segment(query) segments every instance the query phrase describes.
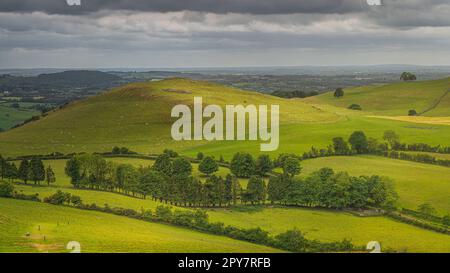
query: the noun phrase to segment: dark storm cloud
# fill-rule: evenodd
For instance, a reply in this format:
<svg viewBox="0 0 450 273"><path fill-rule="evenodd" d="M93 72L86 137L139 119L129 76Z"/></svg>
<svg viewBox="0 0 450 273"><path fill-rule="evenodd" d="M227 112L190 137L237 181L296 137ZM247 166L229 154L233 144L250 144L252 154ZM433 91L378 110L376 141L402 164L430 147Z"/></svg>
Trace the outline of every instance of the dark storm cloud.
<svg viewBox="0 0 450 273"><path fill-rule="evenodd" d="M66 0L2 0L0 3L0 11L11 12L28 12L39 11L54 14L72 14L89 13L104 10L124 10L147 11L160 12L181 11L185 10L218 13L239 13L262 14L281 14L304 13L343 13L359 11L365 6L365 0L81 0L82 6L70 6L66 4Z"/></svg>

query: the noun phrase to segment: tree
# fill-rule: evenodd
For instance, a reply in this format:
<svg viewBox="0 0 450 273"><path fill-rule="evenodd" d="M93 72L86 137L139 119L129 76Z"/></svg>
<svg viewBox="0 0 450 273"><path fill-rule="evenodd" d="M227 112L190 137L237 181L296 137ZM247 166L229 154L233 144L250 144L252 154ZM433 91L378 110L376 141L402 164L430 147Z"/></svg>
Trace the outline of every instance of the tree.
<svg viewBox="0 0 450 273"><path fill-rule="evenodd" d="M173 174L176 175L180 175L187 176L191 175L192 171L192 167L191 163L187 159L180 157L178 158L176 158L173 162Z"/></svg>
<svg viewBox="0 0 450 273"><path fill-rule="evenodd" d="M368 143L366 135L361 131L356 131L350 136L349 141L350 145L351 144L353 150L355 150L359 155L368 151Z"/></svg>
<svg viewBox="0 0 450 273"><path fill-rule="evenodd" d="M21 179L26 185L29 178L29 164L28 160L24 159L25 160L22 160L19 166L18 175L19 179Z"/></svg>
<svg viewBox="0 0 450 273"><path fill-rule="evenodd" d="M10 180L11 182L18 177L18 170L15 164L13 163L6 163L5 168L6 168L5 173L5 178L11 179Z"/></svg>
<svg viewBox="0 0 450 273"><path fill-rule="evenodd" d="M398 143L400 142L400 138L399 135L397 135L395 131L391 130L388 130L384 132L383 136L383 140L387 141L389 144L391 149Z"/></svg>
<svg viewBox="0 0 450 273"><path fill-rule="evenodd" d="M9 167L10 167L7 161L0 155L0 179L3 180L7 175Z"/></svg>
<svg viewBox="0 0 450 273"><path fill-rule="evenodd" d="M71 178L71 183L75 188L79 188L81 186L80 184L82 176L81 173L81 164L80 160L76 157L73 157L66 162L65 170L65 174ZM19 169L19 174L20 172L20 167Z"/></svg>
<svg viewBox="0 0 450 273"><path fill-rule="evenodd" d="M150 169L146 169L141 171L141 175L139 177L139 185L138 183L139 191L142 195L143 193L144 199L145 199L147 195L151 195L153 199L160 199L161 202L163 197L164 197L163 192L164 188L165 180L161 174L156 171L154 171Z"/></svg>
<svg viewBox="0 0 450 273"><path fill-rule="evenodd" d="M252 175L255 174L255 163L253 158L250 154L246 153L236 153L233 157L230 168L232 173L238 177L243 178L248 178Z"/></svg>
<svg viewBox="0 0 450 273"><path fill-rule="evenodd" d="M153 170L158 171L168 176L170 176L172 175L173 167L172 162L168 153L164 153L160 155L159 155L155 161L155 162L152 167Z"/></svg>
<svg viewBox="0 0 450 273"><path fill-rule="evenodd" d="M400 77L401 80L406 81L413 81L417 80L417 79L416 75L413 74L409 72L403 72Z"/></svg>
<svg viewBox="0 0 450 273"><path fill-rule="evenodd" d="M344 90L341 88L337 88L334 93L334 97L339 98L344 96Z"/></svg>
<svg viewBox="0 0 450 273"><path fill-rule="evenodd" d="M225 182L227 190L227 194L228 192L228 187L231 186L231 200L234 206L235 205L237 204L237 201L240 195L242 190L241 185L239 181L236 177L236 176L229 174L227 174ZM228 184L231 183L231 185Z"/></svg>
<svg viewBox="0 0 450 273"><path fill-rule="evenodd" d="M259 176L253 176L249 179L246 190L247 200L245 201L249 201L253 204L256 202L260 203L265 201L266 197L265 184L263 179Z"/></svg>
<svg viewBox="0 0 450 273"><path fill-rule="evenodd" d="M296 175L300 174L302 168L301 168L299 159L294 157L289 157L285 159L282 167L283 169L284 174L290 177L294 177Z"/></svg>
<svg viewBox="0 0 450 273"><path fill-rule="evenodd" d="M14 190L14 186L10 183L2 181L0 181L0 197L12 197L13 195Z"/></svg>
<svg viewBox="0 0 450 273"><path fill-rule="evenodd" d="M42 160L38 158L32 158L30 162L30 169L29 167L30 175L30 180L34 181L35 184L39 184L40 182L45 180L45 168Z"/></svg>
<svg viewBox="0 0 450 273"><path fill-rule="evenodd" d="M272 163L269 156L267 155L261 155L257 158L256 163L256 173L259 175L264 176L269 172L272 170Z"/></svg>
<svg viewBox="0 0 450 273"><path fill-rule="evenodd" d="M56 179L55 174L53 170L50 165L49 165L46 170L46 181L48 186L50 186L51 183L55 183Z"/></svg>
<svg viewBox="0 0 450 273"><path fill-rule="evenodd" d="M416 110L412 109L408 111L408 116L417 116L418 115Z"/></svg>
<svg viewBox="0 0 450 273"><path fill-rule="evenodd" d="M336 137L332 139L333 143L333 147L336 155L348 155L350 151L350 150L346 141L341 137Z"/></svg>
<svg viewBox="0 0 450 273"><path fill-rule="evenodd" d="M201 161L198 167L199 171L208 176L218 171L219 169L218 163L210 156L207 156Z"/></svg>
<svg viewBox="0 0 450 273"><path fill-rule="evenodd" d="M203 160L204 156L205 155L201 152L200 151L197 155L197 159L199 160Z"/></svg>

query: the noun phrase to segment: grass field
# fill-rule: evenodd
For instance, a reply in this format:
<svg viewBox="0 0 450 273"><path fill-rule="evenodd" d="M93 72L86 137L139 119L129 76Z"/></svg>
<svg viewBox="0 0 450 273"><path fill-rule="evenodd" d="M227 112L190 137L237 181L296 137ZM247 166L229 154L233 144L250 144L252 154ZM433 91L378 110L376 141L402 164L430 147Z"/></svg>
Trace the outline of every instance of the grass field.
<svg viewBox="0 0 450 273"><path fill-rule="evenodd" d="M364 111L380 115L395 116L403 116L407 115L409 110L414 109L419 113L429 110L424 116L450 116L450 108L444 106L449 104L449 100L448 96L442 97L447 93L450 88L450 77L445 79L429 81L403 82L391 84L367 86L344 89L344 96L338 99L333 96L333 92L329 92L318 96L307 98L306 101L323 104L328 104L346 108L352 104L359 104Z"/></svg>
<svg viewBox="0 0 450 273"><path fill-rule="evenodd" d="M0 103L0 128L6 130L17 124L18 124L29 118L30 118L35 115L39 115L39 112L35 110L21 108L17 109L9 106L10 103Z"/></svg>
<svg viewBox="0 0 450 273"><path fill-rule="evenodd" d="M81 252L234 252L278 252L278 250L231 239L167 225L146 222L98 212L77 210L77 209L25 201L0 198L0 252L69 252L64 248L69 241L78 241L81 245ZM30 236L24 236L29 231Z"/></svg>
<svg viewBox="0 0 450 273"><path fill-rule="evenodd" d="M412 209L416 209L418 205L425 203L429 203L434 207L442 214L450 214L450 168L414 162L371 156L359 156L357 157L328 157L302 161L303 173L307 174L324 166L330 167L337 171L346 171L350 174L355 176L364 175L380 175L387 176L393 179L397 191L400 197L400 205Z"/></svg>
<svg viewBox="0 0 450 273"><path fill-rule="evenodd" d="M308 238L324 241L334 241L346 238L359 245L363 245L372 240L379 240L385 247L399 251L422 252L450 252L450 236L425 230L408 225L383 217L359 217L345 212L295 208L278 208L274 207L258 208L238 207L234 209L209 209L208 213L212 222L222 222L226 224L245 228L260 227L274 234L280 233L293 228L298 228L304 232ZM111 207L118 207L131 208L136 210L145 209L154 209L161 203L146 199L139 199L108 192L68 189L61 190L81 196L85 203L95 203L101 206L107 204ZM38 192L41 198L56 192L57 188L22 186L16 186L17 190L29 194Z"/></svg>

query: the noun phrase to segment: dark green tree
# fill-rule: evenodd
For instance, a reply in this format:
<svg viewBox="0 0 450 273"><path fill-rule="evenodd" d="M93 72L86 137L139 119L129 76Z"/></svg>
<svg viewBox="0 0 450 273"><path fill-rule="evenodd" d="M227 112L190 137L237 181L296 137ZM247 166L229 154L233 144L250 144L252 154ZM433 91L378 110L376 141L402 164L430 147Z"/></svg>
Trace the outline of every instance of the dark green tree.
<svg viewBox="0 0 450 273"><path fill-rule="evenodd" d="M344 90L341 88L337 88L334 93L334 97L339 98L344 96Z"/></svg>
<svg viewBox="0 0 450 273"><path fill-rule="evenodd" d="M218 171L219 170L219 166L217 162L215 161L213 157L209 156L207 156L201 161L198 167L199 171L204 174L208 176Z"/></svg>
<svg viewBox="0 0 450 273"><path fill-rule="evenodd" d="M255 174L255 168L256 168L254 159L253 158L250 154L246 153L236 153L233 157L230 168L232 173L238 177L243 178L248 178L253 175Z"/></svg>
<svg viewBox="0 0 450 273"><path fill-rule="evenodd" d="M49 165L46 170L46 179L45 179L46 181L48 186L51 186L49 185L56 182L56 177L54 172L50 165Z"/></svg>
<svg viewBox="0 0 450 273"><path fill-rule="evenodd" d="M32 158L30 162L30 170L29 168L30 174L30 180L34 181L34 184L39 184L40 182L45 180L45 168L42 160L38 158Z"/></svg>
<svg viewBox="0 0 450 273"><path fill-rule="evenodd" d="M76 157L73 157L66 162L65 170L65 174L71 178L71 183L75 188L79 188L81 185L81 180L82 176L81 171L81 164L80 160ZM21 173L20 168L19 169L19 173Z"/></svg>
<svg viewBox="0 0 450 273"><path fill-rule="evenodd" d="M283 169L283 173L288 176L290 177L294 177L296 175L300 174L302 168L301 168L299 159L294 157L289 157L285 159L282 167Z"/></svg>
<svg viewBox="0 0 450 273"><path fill-rule="evenodd" d="M356 131L350 136L349 141L350 145L351 144L353 150L355 150L358 154L362 154L367 152L368 150L368 141L366 135L361 131Z"/></svg>
<svg viewBox="0 0 450 273"><path fill-rule="evenodd" d="M160 172L168 176L170 176L172 175L173 167L172 162L168 153L164 153L160 155L159 155L155 161L155 162L152 167L153 170Z"/></svg>
<svg viewBox="0 0 450 273"><path fill-rule="evenodd" d="M333 148L335 152L336 155L347 155L351 152L350 151L349 147L346 141L341 137L336 137L332 139L333 143Z"/></svg>
<svg viewBox="0 0 450 273"><path fill-rule="evenodd" d="M269 156L270 155L261 155L257 158L256 163L256 173L259 175L264 176L273 169L272 165L273 166L272 162Z"/></svg>
<svg viewBox="0 0 450 273"><path fill-rule="evenodd" d="M29 161L25 159L23 160L22 160L19 166L18 172L18 176L26 185L29 178Z"/></svg>
<svg viewBox="0 0 450 273"><path fill-rule="evenodd" d="M186 159L181 157L177 157L173 162L173 174L176 175L190 176L192 173L192 167L191 163Z"/></svg>
<svg viewBox="0 0 450 273"><path fill-rule="evenodd" d="M247 196L247 201L253 203L251 204L264 202L266 199L266 194L265 183L261 176L251 176L249 180L247 186L246 192Z"/></svg>

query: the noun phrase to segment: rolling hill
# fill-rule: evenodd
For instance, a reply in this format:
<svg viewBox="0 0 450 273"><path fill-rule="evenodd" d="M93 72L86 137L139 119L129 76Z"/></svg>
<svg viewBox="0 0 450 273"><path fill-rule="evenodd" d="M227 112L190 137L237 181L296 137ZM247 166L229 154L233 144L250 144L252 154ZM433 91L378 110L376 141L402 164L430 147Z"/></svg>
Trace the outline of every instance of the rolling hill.
<svg viewBox="0 0 450 273"><path fill-rule="evenodd" d="M52 152L85 152L110 151L113 146L126 146L136 151L145 153L152 152L160 152L165 148L175 148L179 150L187 146L197 146L200 142L176 142L171 140L170 129L172 124L176 119L171 118L170 113L173 106L181 103L192 106L194 96L202 96L204 104L217 104L222 106L226 104L278 104L282 110L280 114L281 123L286 124L300 122L324 122L340 120L342 116L336 113L324 111L300 101L291 101L267 95L226 87L211 83L181 79L171 79L162 81L131 84L94 97L72 103L63 109L55 111L37 121L4 133L0 134L0 151L6 155L40 154Z"/></svg>
<svg viewBox="0 0 450 273"><path fill-rule="evenodd" d="M171 108L180 103L192 105L194 96L203 96L203 104L218 104L222 106L226 104L280 104L280 149L273 153L290 152L303 153L313 145L317 147L326 147L333 137L340 136L347 138L353 131L363 129L370 137L381 138L383 132L388 129L396 130L405 142L423 142L435 145L450 145L450 126L439 124L416 124L408 122L369 117L367 112L352 111L341 107L324 104L322 95L314 99L317 101L294 99L284 99L206 82L183 79L170 79L161 81L130 84L94 97L72 103L64 108L52 112L39 120L0 134L0 151L5 156L14 156L32 154L46 154L54 152L70 153L75 152L101 152L110 151L113 146L125 146L139 153L159 153L167 147L189 155L195 155L199 151L218 156L229 158L237 151L247 151L255 154L259 153L259 141L228 141L216 142L194 141L173 141L170 134L170 128L175 119L170 117ZM448 83L448 79L426 83L439 91ZM409 85L413 86L420 83L402 83L397 85L406 89ZM404 110L391 110L401 114L410 107L399 105ZM421 102L425 105L433 100L429 98ZM395 107L389 99L390 107Z"/></svg>
<svg viewBox="0 0 450 273"><path fill-rule="evenodd" d="M392 116L407 116L409 110L414 109L420 114L426 116L450 116L450 95L448 94L450 90L450 78L447 78L439 80L410 82L403 82L391 84L367 86L344 89L345 95L337 100L333 95L333 91L321 95L305 99L305 101L323 104L328 104L345 108L353 104L359 104L364 111L377 115Z"/></svg>

